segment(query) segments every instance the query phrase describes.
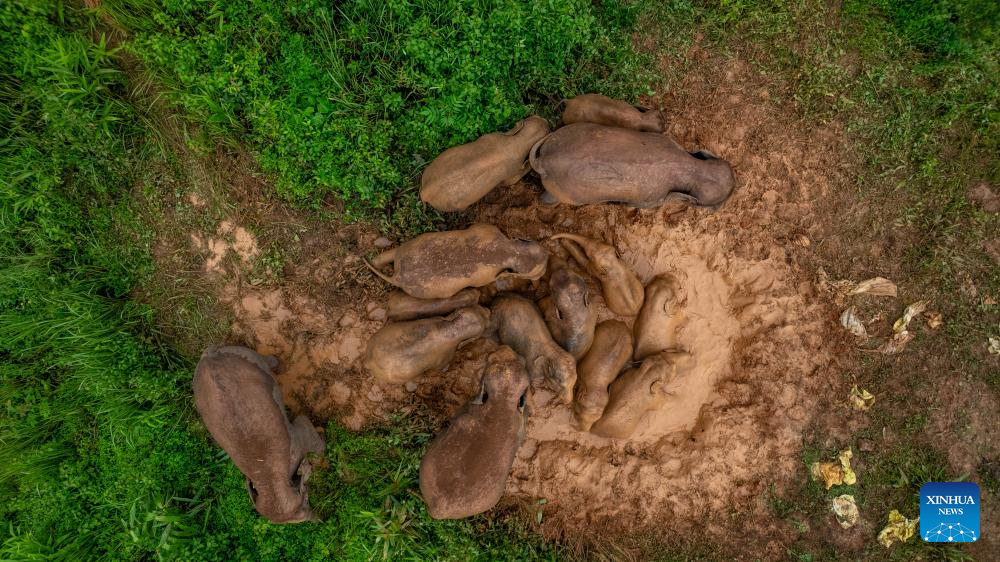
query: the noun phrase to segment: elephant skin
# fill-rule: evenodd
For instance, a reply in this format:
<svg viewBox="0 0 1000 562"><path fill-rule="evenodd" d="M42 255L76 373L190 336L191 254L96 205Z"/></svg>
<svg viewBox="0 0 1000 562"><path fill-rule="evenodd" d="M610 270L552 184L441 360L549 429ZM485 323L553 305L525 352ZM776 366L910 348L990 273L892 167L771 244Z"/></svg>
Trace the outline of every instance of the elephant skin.
<svg viewBox="0 0 1000 562"><path fill-rule="evenodd" d="M620 259L614 247L583 236L571 234L558 234L551 237L554 241L558 239L571 256L601 282L605 303L612 312L624 316L635 316L643 305L644 289L636 274Z"/></svg>
<svg viewBox="0 0 1000 562"><path fill-rule="evenodd" d="M440 299L421 299L412 297L401 291L395 291L389 296L387 318L393 322L447 315L460 308L476 305L479 301L480 293L478 289L468 288L460 291L451 297Z"/></svg>
<svg viewBox="0 0 1000 562"><path fill-rule="evenodd" d="M434 317L387 324L372 336L367 345L364 362L364 367L380 381L397 384L402 384L412 380L425 371L444 369L451 361L460 346L481 336L489 325L490 313L484 308L477 305L459 309L445 317Z"/></svg>
<svg viewBox="0 0 1000 562"><path fill-rule="evenodd" d="M543 201L577 205L607 202L617 202L640 208L657 207L669 201L681 201L704 207L718 208L728 199L736 184L730 164L704 150L693 153L687 152L668 136L588 123L575 123L558 129L537 143L530 154L531 167L539 174L546 192Z"/></svg>
<svg viewBox="0 0 1000 562"><path fill-rule="evenodd" d="M548 253L542 246L532 241L508 238L495 226L477 222L467 229L423 234L381 254L367 264L374 274L413 297L424 299L446 299L469 287L481 287L503 278L521 278L536 280L545 275ZM379 270L391 263L395 267L391 276Z"/></svg>
<svg viewBox="0 0 1000 562"><path fill-rule="evenodd" d="M533 145L549 133L549 124L539 116L532 116L520 122L509 132L487 134L470 143L450 148L437 157L424 171L421 178L420 199L440 211L462 211L481 199L499 185L512 185L521 179L530 169L528 154Z"/></svg>
<svg viewBox="0 0 1000 562"><path fill-rule="evenodd" d="M550 259L549 269L550 273L549 280L550 296L539 302L548 328L555 341L578 360L586 354L592 344L597 320L597 312L595 304L591 302L589 286L584 278L571 269L565 261L553 255Z"/></svg>
<svg viewBox="0 0 1000 562"><path fill-rule="evenodd" d="M591 433L603 437L618 439L627 439L632 435L647 412L655 410L663 406L670 394L669 390L675 381L684 376L693 365L691 357L684 353L664 352L647 358L636 368L631 369L620 375L611 385L609 391L610 396L602 417L591 427Z"/></svg>
<svg viewBox="0 0 1000 562"><path fill-rule="evenodd" d="M469 402L451 421L448 427L433 440L421 461L419 473L420 490L432 519L457 519L475 515L493 508L501 498L518 449L524 440L527 414L525 407L525 400L529 385L528 375L520 358L509 347L502 347L489 356L483 374L480 394Z"/></svg>
<svg viewBox="0 0 1000 562"><path fill-rule="evenodd" d="M509 346L523 358L528 372L533 380L546 380L555 392L567 403L571 403L573 388L577 378L575 361L572 355L557 344L553 339L537 306L527 298L511 293L501 293L494 299L491 309L491 326L496 337L500 343Z"/></svg>
<svg viewBox="0 0 1000 562"><path fill-rule="evenodd" d="M613 99L597 94L585 94L567 100L563 114L563 123L567 125L580 122L592 123L606 126L626 128L644 132L663 133L665 125L665 119L661 112L631 105L623 101Z"/></svg>
<svg viewBox="0 0 1000 562"><path fill-rule="evenodd" d="M622 321L608 320L597 324L593 345L577 366L578 376L573 405L573 411L580 431L589 431L594 422L601 417L609 400L609 387L630 361L632 356L632 332Z"/></svg>
<svg viewBox="0 0 1000 562"><path fill-rule="evenodd" d="M288 523L315 520L308 502L307 482L312 469L305 454L322 452L325 444L306 416L298 416L291 424L286 415L282 396L272 373L278 364L277 358L264 356L244 347L231 346L207 349L198 363L193 380L193 390L196 408L212 437L226 452L246 478L247 487L256 510L273 523Z"/></svg>

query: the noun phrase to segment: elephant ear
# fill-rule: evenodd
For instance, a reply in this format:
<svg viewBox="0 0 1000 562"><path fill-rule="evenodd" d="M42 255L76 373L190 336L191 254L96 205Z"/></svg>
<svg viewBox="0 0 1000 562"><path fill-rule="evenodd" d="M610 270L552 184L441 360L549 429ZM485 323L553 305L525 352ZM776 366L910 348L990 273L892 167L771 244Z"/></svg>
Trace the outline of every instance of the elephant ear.
<svg viewBox="0 0 1000 562"><path fill-rule="evenodd" d="M245 481L244 484L253 505L256 507L258 496L259 495L255 487L252 482L249 478L245 477Z"/></svg>
<svg viewBox="0 0 1000 562"><path fill-rule="evenodd" d="M488 393L486 389L486 383L485 376L481 382L480 389L479 393L471 400L470 405L481 405L485 404L489 397Z"/></svg>
<svg viewBox="0 0 1000 562"><path fill-rule="evenodd" d="M552 378L552 365L546 356L538 356L533 360L529 373L536 374L536 379L539 374L542 379L549 380Z"/></svg>
<svg viewBox="0 0 1000 562"><path fill-rule="evenodd" d="M655 397L663 397L669 394L666 389L666 386L663 380L657 378L650 383L649 388L649 392L650 396Z"/></svg>
<svg viewBox="0 0 1000 562"><path fill-rule="evenodd" d="M527 119L522 119L521 121L517 122L515 126L511 129L505 132L501 133L502 135L507 136L513 136L519 133L524 127L526 125Z"/></svg>

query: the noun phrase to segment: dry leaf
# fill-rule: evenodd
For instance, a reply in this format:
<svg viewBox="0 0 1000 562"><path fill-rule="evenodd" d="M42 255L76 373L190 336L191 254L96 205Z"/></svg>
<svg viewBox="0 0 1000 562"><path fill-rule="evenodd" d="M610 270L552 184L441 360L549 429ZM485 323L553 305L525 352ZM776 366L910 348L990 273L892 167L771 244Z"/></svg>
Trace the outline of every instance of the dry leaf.
<svg viewBox="0 0 1000 562"><path fill-rule="evenodd" d="M822 480L826 488L829 489L833 486L843 484L852 485L856 483L856 475L850 465L853 452L850 448L839 453L838 457L838 461L825 461L813 463L810 470L813 481Z"/></svg>
<svg viewBox="0 0 1000 562"><path fill-rule="evenodd" d="M841 452L838 457L844 472L843 483L849 485L854 485L856 482L856 475L851 466L851 460L853 456L852 449L849 448Z"/></svg>
<svg viewBox="0 0 1000 562"><path fill-rule="evenodd" d="M1000 337L988 337L988 353L995 355L1000 355Z"/></svg>
<svg viewBox="0 0 1000 562"><path fill-rule="evenodd" d="M927 323L928 327L934 330L940 328L943 324L943 315L939 312L933 311L925 313L927 319Z"/></svg>
<svg viewBox="0 0 1000 562"><path fill-rule="evenodd" d="M983 299L982 301L983 305L987 305L989 306L994 305L998 304L996 303L998 302L989 295L984 295Z"/></svg>
<svg viewBox="0 0 1000 562"><path fill-rule="evenodd" d="M853 281L847 280L838 280L829 283L830 287L837 293L840 295L847 295L854 289L856 285Z"/></svg>
<svg viewBox="0 0 1000 562"><path fill-rule="evenodd" d="M860 282L850 293L851 295L862 294L868 294L874 296L878 296L897 297L897 286L891 281L882 277L876 277Z"/></svg>
<svg viewBox="0 0 1000 562"><path fill-rule="evenodd" d="M822 481L827 489L843 483L843 472L842 468L838 462L825 461L813 463L810 470L813 481Z"/></svg>
<svg viewBox="0 0 1000 562"><path fill-rule="evenodd" d="M875 397L868 391L864 389L861 389L855 384L850 391L849 400L855 410L864 411L871 407L875 401Z"/></svg>
<svg viewBox="0 0 1000 562"><path fill-rule="evenodd" d="M863 342L867 341L869 337L866 329L864 325L857 316L857 311L855 306L851 306L842 312L840 319L841 325L856 337Z"/></svg>
<svg viewBox="0 0 1000 562"><path fill-rule="evenodd" d="M919 517L912 520L906 518L896 510L892 510L888 517L888 524L878 535L879 542L889 549L895 541L905 542L914 535L916 527L919 522Z"/></svg>
<svg viewBox="0 0 1000 562"><path fill-rule="evenodd" d="M907 330L908 326L912 319L923 312L929 304L929 301L919 301L908 306L904 311L903 316L896 321L893 327L894 333L899 333Z"/></svg>
<svg viewBox="0 0 1000 562"><path fill-rule="evenodd" d="M843 494L833 499L831 509L835 515L838 522L842 528L846 529L854 526L859 521L859 513L854 496L847 494Z"/></svg>
<svg viewBox="0 0 1000 562"><path fill-rule="evenodd" d="M914 339L914 335L908 331L901 331L903 332L896 333L878 348L877 351L884 354L897 354L903 351L907 344Z"/></svg>

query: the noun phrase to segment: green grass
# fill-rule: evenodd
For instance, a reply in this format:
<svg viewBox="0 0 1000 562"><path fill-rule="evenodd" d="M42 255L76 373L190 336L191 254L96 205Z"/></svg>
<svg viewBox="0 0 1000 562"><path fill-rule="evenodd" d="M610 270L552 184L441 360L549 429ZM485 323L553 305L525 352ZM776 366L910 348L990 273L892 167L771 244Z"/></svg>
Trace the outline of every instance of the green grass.
<svg viewBox="0 0 1000 562"><path fill-rule="evenodd" d="M1000 298L1000 270L981 247L1000 230L997 217L975 208L964 195L974 181L1000 184L998 9L995 1L848 1L835 10L812 2L593 2L581 1L216 2L204 0L104 0L97 14L58 0L11 0L0 5L0 113L0 510L0 560L260 559L562 559L569 553L543 542L513 516L478 517L458 522L432 522L414 493L417 462L429 435L418 419L404 419L360 435L328 426L328 469L316 471L310 500L324 522L290 526L270 526L254 513L237 470L211 442L190 407L191 360L160 332L159 312L132 299L154 270L151 232L137 195L175 187L183 160L160 127L163 116L137 91L160 92L175 115L187 149L210 154L217 144L249 148L287 200L308 206L339 199L350 218L369 217L402 234L425 228L434 221L415 200L415 179L424 165L445 147L506 127L533 111L551 117L559 99L588 90L634 100L660 78L656 56L681 54L697 37L717 52L736 54L783 80L802 120L842 122L861 161L853 186L858 197L881 206L878 229L901 229L914 237L899 269L908 296L932 297L948 321L938 344L892 363L863 361L860 377L892 411L872 418L901 435L902 443L868 454L859 485L827 491L808 481L798 490L772 490L765 499L777 515L806 529L825 520L829 497L852 490L866 516L878 522L893 508L914 516L918 486L927 480L959 477L923 438L929 412L899 393L901 379L916 394L932 390L934 381L912 376L924 353L934 353L951 369L1000 388L1000 378L982 362L985 335L998 335L1000 311L956 294L968 278L983 292ZM964 552L911 543L888 552L893 559L960 560ZM284 248L267 247L253 273L270 283L288 257ZM787 551L793 561L839 557L832 545L805 542ZM148 66L157 87L150 91L123 70L126 53ZM984 459L976 473L986 493L997 494L997 459ZM105 16L130 33L120 48L99 38ZM657 40L655 52L638 53L630 42L634 31ZM837 451L810 446L804 465ZM212 321L193 314L174 316L194 326ZM871 559L887 556L872 536ZM198 303L181 301L179 308L201 309ZM666 551L662 559L686 558Z"/></svg>

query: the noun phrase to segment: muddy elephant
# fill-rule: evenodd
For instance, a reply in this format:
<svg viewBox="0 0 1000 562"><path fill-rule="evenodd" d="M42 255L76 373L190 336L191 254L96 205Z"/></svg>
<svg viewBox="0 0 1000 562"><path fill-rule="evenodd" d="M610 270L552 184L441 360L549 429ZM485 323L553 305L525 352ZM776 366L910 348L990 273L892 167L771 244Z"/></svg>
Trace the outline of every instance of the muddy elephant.
<svg viewBox="0 0 1000 562"><path fill-rule="evenodd" d="M639 361L651 355L668 350L676 350L678 346L676 335L678 329L684 320L681 307L685 299L683 290L677 278L669 274L661 274L649 282L645 289L644 303L634 324L634 338L635 344L634 359Z"/></svg>
<svg viewBox="0 0 1000 562"><path fill-rule="evenodd" d="M388 310L387 317L389 321L404 321L446 315L460 308L472 306L478 303L480 298L480 290L472 288L468 288L460 291L451 297L440 299L420 299L412 297L401 291L394 291L389 297L387 305Z"/></svg>
<svg viewBox="0 0 1000 562"><path fill-rule="evenodd" d="M609 400L600 419L592 426L591 432L599 436L618 439L627 439L634 433L640 422L647 413L663 406L671 394L671 389L676 387L676 382L686 376L695 364L690 355L682 352L664 352L645 359L638 367L631 369L620 375L611 385L609 391Z"/></svg>
<svg viewBox="0 0 1000 562"><path fill-rule="evenodd" d="M691 203L697 206L716 208L727 200L736 183L730 164L706 151L687 152L668 136L588 123L575 123L556 130L535 145L530 155L531 166L539 175L546 191L542 201L578 205L606 202L617 202L640 208L656 207L673 200Z"/></svg>
<svg viewBox="0 0 1000 562"><path fill-rule="evenodd" d="M437 157L424 171L421 178L420 199L440 211L461 211L478 201L499 185L512 185L518 181L529 171L528 154L534 144L550 132L548 123L540 117L533 116L519 122L513 129L504 133L493 133L485 135L470 143L450 148Z"/></svg>
<svg viewBox="0 0 1000 562"><path fill-rule="evenodd" d="M421 493L431 516L436 519L456 519L479 514L495 506L501 497L517 451L524 439L527 415L525 407L526 395L529 386L528 375L520 358L509 347L502 347L489 356L482 376L481 391L451 421L448 427L434 439L421 461L419 475Z"/></svg>
<svg viewBox="0 0 1000 562"><path fill-rule="evenodd" d="M232 346L207 349L197 365L193 381L195 405L206 427L214 439L226 452L246 478L246 485L256 510L267 519L278 524L314 520L308 501L307 483L311 469L306 453L320 453L324 447L323 441L307 418L299 415L292 423L287 418L281 393L272 374L278 363L274 357L263 356L245 347Z"/></svg>
<svg viewBox="0 0 1000 562"><path fill-rule="evenodd" d="M563 114L563 122L567 125L580 122L591 123L613 127L621 127L645 132L662 133L666 124L662 112L628 104L623 101L613 99L597 94L584 94L571 99L566 102Z"/></svg>
<svg viewBox="0 0 1000 562"><path fill-rule="evenodd" d="M632 341L631 330L622 322L615 320L607 320L597 325L593 344L587 354L579 362L577 367L578 377L574 398L573 411L580 431L589 431L594 422L601 417L609 400L609 387L632 359Z"/></svg>
<svg viewBox="0 0 1000 562"><path fill-rule="evenodd" d="M544 275L549 254L541 245L532 241L507 238L497 227L477 222L467 229L423 234L381 254L366 265L379 277L413 297L424 299L446 299L469 287L482 287L502 278L522 278L536 280ZM379 269L393 263L394 271L388 276Z"/></svg>
<svg viewBox="0 0 1000 562"><path fill-rule="evenodd" d="M426 371L443 369L449 364L460 346L481 336L488 327L490 315L487 309L476 305L459 309L447 316L427 318L387 324L371 337L367 346L364 361L364 367L379 380L390 383L404 384Z"/></svg>
<svg viewBox="0 0 1000 562"><path fill-rule="evenodd" d="M576 364L573 356L554 341L537 306L529 300L519 295L511 293L502 293L496 296L491 306L491 322L492 332L500 343L509 346L523 358L528 372L533 380L545 380L560 397L567 403L571 402L573 389L576 381Z"/></svg>
<svg viewBox="0 0 1000 562"><path fill-rule="evenodd" d="M644 289L636 274L622 261L614 247L599 241L579 235L563 233L552 236L551 240L558 240L574 259L601 283L603 297L608 308L614 313L625 316L635 316L639 311L644 301Z"/></svg>
<svg viewBox="0 0 1000 562"><path fill-rule="evenodd" d="M542 300L539 304L550 332L555 341L578 360L586 354L593 341L597 318L596 304L591 301L589 287L585 279L570 268L566 261L554 256L550 258L549 296Z"/></svg>

